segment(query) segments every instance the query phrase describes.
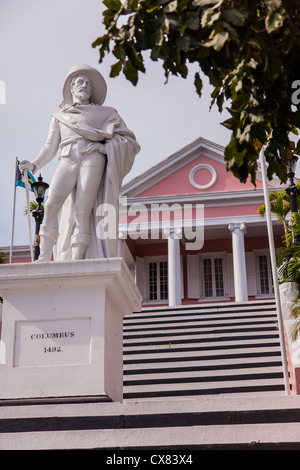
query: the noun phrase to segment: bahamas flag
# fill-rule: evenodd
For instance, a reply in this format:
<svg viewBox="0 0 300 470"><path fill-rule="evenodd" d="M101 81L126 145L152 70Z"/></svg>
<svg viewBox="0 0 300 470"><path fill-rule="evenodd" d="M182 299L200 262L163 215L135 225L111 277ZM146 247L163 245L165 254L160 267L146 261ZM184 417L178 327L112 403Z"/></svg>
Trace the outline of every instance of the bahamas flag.
<svg viewBox="0 0 300 470"><path fill-rule="evenodd" d="M25 185L24 178L19 168L19 161L17 161L16 168L15 186L20 186L24 188L25 188ZM33 175L28 171L27 170L29 184L31 184L35 182L36 181ZM32 191L33 191L32 187L31 190Z"/></svg>

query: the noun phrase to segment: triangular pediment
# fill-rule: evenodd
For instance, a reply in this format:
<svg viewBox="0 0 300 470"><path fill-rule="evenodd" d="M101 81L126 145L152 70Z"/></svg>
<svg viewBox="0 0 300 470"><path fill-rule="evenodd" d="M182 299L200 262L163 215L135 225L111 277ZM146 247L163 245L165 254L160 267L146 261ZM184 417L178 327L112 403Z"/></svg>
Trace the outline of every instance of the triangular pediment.
<svg viewBox="0 0 300 470"><path fill-rule="evenodd" d="M249 181L243 185L232 173L227 171L224 159L224 147L201 137L135 178L125 185L122 189L122 194L131 197L137 196L142 197L152 197L180 194L196 194L203 193L237 191L254 189L254 185ZM263 186L259 170L257 174L256 188L260 190ZM275 180L269 185L272 187L280 187L280 182Z"/></svg>

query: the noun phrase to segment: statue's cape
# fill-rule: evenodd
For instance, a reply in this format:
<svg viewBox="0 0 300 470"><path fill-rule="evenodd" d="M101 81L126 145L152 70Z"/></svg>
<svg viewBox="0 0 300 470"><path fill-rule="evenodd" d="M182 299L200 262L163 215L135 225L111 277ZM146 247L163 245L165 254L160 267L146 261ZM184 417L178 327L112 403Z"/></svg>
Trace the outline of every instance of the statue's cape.
<svg viewBox="0 0 300 470"><path fill-rule="evenodd" d="M98 194L90 218L90 232L91 238L84 257L90 259L117 256L118 248L118 227L119 195L123 180L132 167L136 154L140 151L140 147L136 140L135 136L127 127L114 108L93 105L79 107L75 106L66 107L61 111L52 114L55 118L81 136L96 143L104 140L107 153L107 162L104 175L99 184ZM61 211L59 219L59 235L54 252L54 260L71 260L71 238L75 225L74 207L76 192L76 187L65 202ZM110 225L107 233L107 221Z"/></svg>
<svg viewBox="0 0 300 470"><path fill-rule="evenodd" d="M54 117L73 131L88 140L95 142L99 142L105 139L111 139L115 132L121 135L127 135L135 139L134 135L127 127L114 108L95 105L82 105L78 106L65 106L61 111L53 113Z"/></svg>

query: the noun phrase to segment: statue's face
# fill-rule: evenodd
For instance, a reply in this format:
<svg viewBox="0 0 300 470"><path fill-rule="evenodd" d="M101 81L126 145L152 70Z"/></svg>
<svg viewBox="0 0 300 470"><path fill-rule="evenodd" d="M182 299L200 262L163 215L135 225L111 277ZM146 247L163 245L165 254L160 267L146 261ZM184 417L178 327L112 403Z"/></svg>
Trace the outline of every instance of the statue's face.
<svg viewBox="0 0 300 470"><path fill-rule="evenodd" d="M72 81L70 87L71 93L73 97L74 102L89 102L89 100L91 96L92 88L90 79L87 76L83 75L77 75Z"/></svg>

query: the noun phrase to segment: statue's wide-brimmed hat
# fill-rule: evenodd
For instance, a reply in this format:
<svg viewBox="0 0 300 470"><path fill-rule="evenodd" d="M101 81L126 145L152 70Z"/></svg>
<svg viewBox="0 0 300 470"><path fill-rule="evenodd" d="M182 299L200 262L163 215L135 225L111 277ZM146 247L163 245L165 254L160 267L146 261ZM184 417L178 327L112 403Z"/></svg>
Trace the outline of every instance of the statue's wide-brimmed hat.
<svg viewBox="0 0 300 470"><path fill-rule="evenodd" d="M70 89L70 84L73 78L79 75L84 75L88 77L91 81L92 85L92 92L90 102L95 104L102 105L105 99L107 91L107 86L105 80L98 70L88 65L82 64L74 66L69 70L63 86L63 101L60 106L62 107L65 105L72 105L73 103L72 95Z"/></svg>

